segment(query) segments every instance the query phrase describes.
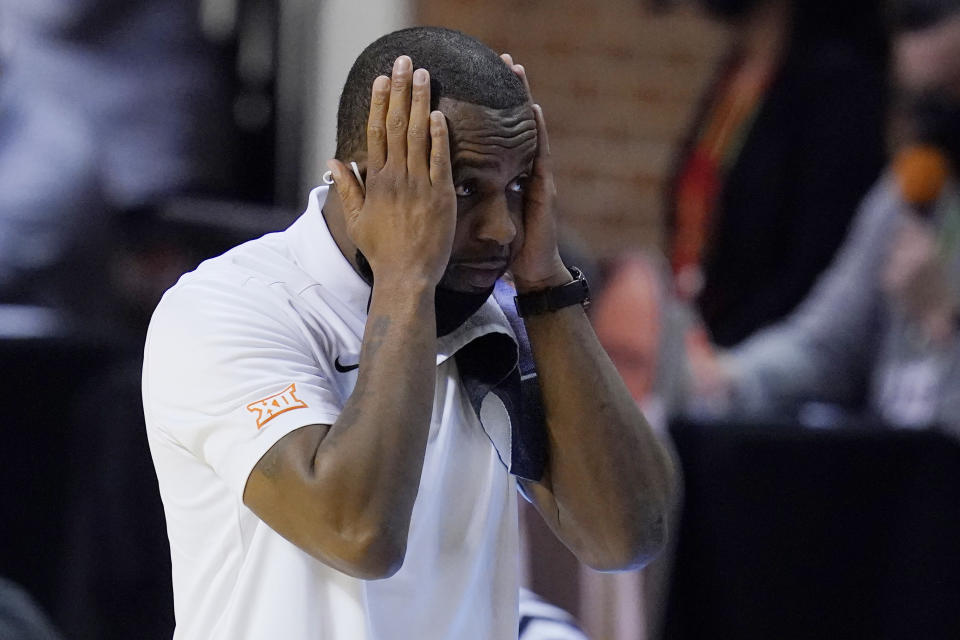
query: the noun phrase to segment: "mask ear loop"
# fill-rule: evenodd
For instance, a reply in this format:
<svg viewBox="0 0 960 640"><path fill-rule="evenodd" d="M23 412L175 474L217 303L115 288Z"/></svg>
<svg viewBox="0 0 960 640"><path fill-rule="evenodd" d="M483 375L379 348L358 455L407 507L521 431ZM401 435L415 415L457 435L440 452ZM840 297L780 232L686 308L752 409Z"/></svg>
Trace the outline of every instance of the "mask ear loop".
<svg viewBox="0 0 960 640"><path fill-rule="evenodd" d="M357 164L355 161L351 161L350 164L352 170L360 186L363 193L365 194L365 185ZM321 180L328 185L333 185L334 183L332 171L328 171L323 174Z"/></svg>

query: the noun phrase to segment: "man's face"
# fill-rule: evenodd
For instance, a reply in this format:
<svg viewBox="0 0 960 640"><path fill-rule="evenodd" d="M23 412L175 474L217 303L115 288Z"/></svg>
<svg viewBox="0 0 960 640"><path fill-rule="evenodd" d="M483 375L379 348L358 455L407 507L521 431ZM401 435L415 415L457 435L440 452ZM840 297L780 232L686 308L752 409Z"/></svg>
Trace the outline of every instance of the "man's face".
<svg viewBox="0 0 960 640"><path fill-rule="evenodd" d="M897 87L905 92L918 93L934 90L945 91L960 99L960 11L950 18L928 28L899 34L894 41L894 65Z"/></svg>
<svg viewBox="0 0 960 640"><path fill-rule="evenodd" d="M912 143L921 142L936 145L960 163L960 12L955 12L953 16L929 27L900 34L894 39L894 69L898 93L891 120L891 132L896 143Z"/></svg>
<svg viewBox="0 0 960 640"><path fill-rule="evenodd" d="M523 241L523 218L524 192L532 169L537 147L536 126L532 109L527 104L505 109L493 109L466 102L442 98L438 107L447 116L450 132L453 179L457 197L457 222L450 262L440 283L441 287L464 293L481 293L490 290L497 279L505 272Z"/></svg>

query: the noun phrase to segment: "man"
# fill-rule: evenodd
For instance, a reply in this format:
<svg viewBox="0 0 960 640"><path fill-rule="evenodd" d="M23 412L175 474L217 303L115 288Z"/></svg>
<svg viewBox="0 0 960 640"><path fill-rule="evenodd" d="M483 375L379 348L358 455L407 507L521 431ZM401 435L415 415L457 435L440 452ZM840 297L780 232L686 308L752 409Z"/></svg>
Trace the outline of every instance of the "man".
<svg viewBox="0 0 960 640"><path fill-rule="evenodd" d="M892 5L896 83L900 94L896 129L901 147L915 150L894 164L897 170L883 177L863 202L843 248L805 302L789 319L762 331L717 360L706 357L693 357L694 376L704 396L728 394L733 410L753 416L780 415L810 401L853 405L865 386L870 412L891 425L912 428L939 426L960 435L960 345L957 322L960 306L960 198L955 175L937 178L935 173L960 168L960 3L956 0L901 0ZM912 182L935 180L923 203L912 192L923 193ZM931 164L922 158L932 155L942 162ZM921 165L912 164L919 154Z"/></svg>
<svg viewBox="0 0 960 640"><path fill-rule="evenodd" d="M329 163L336 190L314 189L306 213L287 230L243 245L185 275L161 300L147 337L143 384L148 433L166 511L173 564L177 638L515 638L517 634L517 522L515 490L518 484L563 541L587 564L605 570L640 566L662 546L674 478L670 463L594 337L581 305L585 288L558 259L549 148L542 110L530 103L523 69L461 32L415 27L384 36L361 53L348 77L338 113L338 159ZM519 322L498 283L509 267L527 317ZM528 336L537 370L524 363ZM554 310L538 313L549 290Z"/></svg>

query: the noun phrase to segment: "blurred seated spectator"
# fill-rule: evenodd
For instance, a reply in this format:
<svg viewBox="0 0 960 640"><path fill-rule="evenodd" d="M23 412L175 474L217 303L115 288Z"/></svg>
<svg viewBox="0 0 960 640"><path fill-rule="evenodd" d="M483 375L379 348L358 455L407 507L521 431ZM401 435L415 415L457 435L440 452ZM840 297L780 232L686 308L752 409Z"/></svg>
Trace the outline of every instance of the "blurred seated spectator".
<svg viewBox="0 0 960 640"><path fill-rule="evenodd" d="M716 344L730 347L762 327L783 318L803 299L842 241L856 206L883 168L887 46L878 0L697 0L710 14L731 25L731 45L700 107L670 183L666 217L670 235L667 245L680 297L695 304Z"/></svg>
<svg viewBox="0 0 960 640"><path fill-rule="evenodd" d="M103 237L105 223L104 204L96 174L97 155L95 137L85 121L70 110L53 103L26 104L12 93L16 91L0 78L0 301L53 305L70 287L65 283L55 288L42 285L55 270L77 253L93 256L95 252L90 245L97 236Z"/></svg>
<svg viewBox="0 0 960 640"><path fill-rule="evenodd" d="M0 0L0 173L0 302L35 303L101 311L89 296L104 288L105 229L110 214L161 201L171 194L215 184L218 163L214 155L223 152L216 135L223 125L220 90L209 49L199 30L199 0Z"/></svg>
<svg viewBox="0 0 960 640"><path fill-rule="evenodd" d="M845 421L864 399L869 412L895 426L916 428L938 425L960 436L960 339L957 332L960 309L960 195L956 174L960 163L960 0L896 0L891 9L896 80L899 92L895 121L898 146L902 149L891 170L880 179L863 202L842 250L808 297L790 317L714 358L706 348L692 352L691 364L700 397L714 395L715 406L726 403L728 413L757 418L799 419L821 426Z"/></svg>
<svg viewBox="0 0 960 640"><path fill-rule="evenodd" d="M599 339L648 421L672 450L667 433L668 420L680 411L687 374L684 357L684 333L689 320L685 305L678 304L670 286L669 267L662 257L654 253L638 251L605 262L589 310L591 321ZM675 540L671 540L665 552L641 571L607 574L581 568L580 589L584 624L596 637L611 640L655 639L661 636ZM671 520L679 522L679 512Z"/></svg>
<svg viewBox="0 0 960 640"><path fill-rule="evenodd" d="M0 0L0 366L7 373L0 401L24 407L3 424L8 441L0 461L3 479L0 565L50 612L60 626L76 638L169 638L173 624L169 587L169 558L156 482L139 468L151 465L145 440L139 386L144 321L128 310L142 300L131 295L138 286L148 295L171 270L183 271L182 256L196 250L197 234L161 238L141 219L177 194L218 192L233 163L234 140L221 134L231 124L226 83L234 69L218 69L218 53L201 33L200 0ZM28 408L24 396L51 391ZM0 624L0 639L20 637ZM144 233L119 237L131 227ZM37 473L37 465L58 471Z"/></svg>
<svg viewBox="0 0 960 640"><path fill-rule="evenodd" d="M686 314L676 302L668 283L668 268L660 256L643 252L636 252L612 260L604 264L602 286L592 296L590 311L591 321L600 341L627 385L628 389L643 411L645 416L660 433L665 433L667 419L679 409L685 372L683 368L683 328Z"/></svg>

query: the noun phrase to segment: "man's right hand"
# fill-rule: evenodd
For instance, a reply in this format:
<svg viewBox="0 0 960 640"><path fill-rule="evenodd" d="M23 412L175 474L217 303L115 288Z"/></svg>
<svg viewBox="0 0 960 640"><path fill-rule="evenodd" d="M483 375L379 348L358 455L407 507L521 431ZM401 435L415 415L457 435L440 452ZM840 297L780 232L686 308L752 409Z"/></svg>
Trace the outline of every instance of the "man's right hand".
<svg viewBox="0 0 960 640"><path fill-rule="evenodd" d="M457 207L451 171L447 123L441 111L430 112L430 75L424 68L412 72L411 58L401 55L394 63L392 78L380 75L373 83L367 131L367 147L365 193L350 170L339 159L328 162L344 210L347 233L368 261L377 280L397 278L405 282L423 280L433 285L439 282L449 261L455 228Z"/></svg>

